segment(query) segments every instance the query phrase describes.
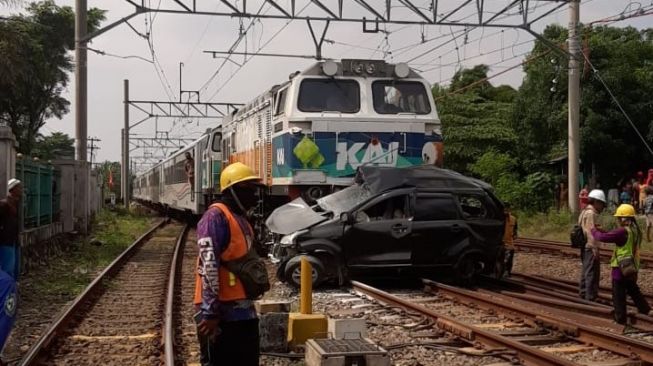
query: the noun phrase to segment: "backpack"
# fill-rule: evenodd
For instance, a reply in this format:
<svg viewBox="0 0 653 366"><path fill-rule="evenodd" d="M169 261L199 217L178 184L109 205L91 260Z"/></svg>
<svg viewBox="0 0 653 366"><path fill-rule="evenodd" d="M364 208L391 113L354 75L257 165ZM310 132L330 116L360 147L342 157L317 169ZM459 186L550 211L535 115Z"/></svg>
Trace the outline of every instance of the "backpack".
<svg viewBox="0 0 653 366"><path fill-rule="evenodd" d="M584 248L587 242L587 238L586 237L583 229L581 225L577 224L571 229L570 236L571 248Z"/></svg>
<svg viewBox="0 0 653 366"><path fill-rule="evenodd" d="M583 210L580 215L579 219L579 223L573 226L570 233L570 240L572 248L584 248L587 242L587 238L581 224L583 221L583 217L585 213L585 210Z"/></svg>
<svg viewBox="0 0 653 366"><path fill-rule="evenodd" d="M253 245L252 245L245 256L234 260L221 262L222 264L240 280L242 284L248 299L257 299L270 289L267 269L263 260L258 255Z"/></svg>

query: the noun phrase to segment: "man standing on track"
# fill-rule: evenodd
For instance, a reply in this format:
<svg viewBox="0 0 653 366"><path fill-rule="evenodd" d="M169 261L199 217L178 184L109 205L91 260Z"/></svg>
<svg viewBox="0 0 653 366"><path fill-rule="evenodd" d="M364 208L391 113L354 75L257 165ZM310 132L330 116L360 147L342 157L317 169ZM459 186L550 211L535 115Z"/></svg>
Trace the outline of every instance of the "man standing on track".
<svg viewBox="0 0 653 366"><path fill-rule="evenodd" d="M579 290L580 297L590 301L596 301L598 295L600 276L600 242L593 237L591 230L597 226L598 221L598 217L605 207L606 199L604 192L601 190L592 190L588 196L588 205L579 215L578 223L582 228L587 242L585 248L581 248L581 253L582 269Z"/></svg>
<svg viewBox="0 0 653 366"><path fill-rule="evenodd" d="M253 303L254 299L269 289L267 274L264 264L258 258L252 245L255 236L253 230L245 217L249 210L258 204L261 187L260 179L251 168L241 163L233 163L225 168L221 174L220 181L222 198L205 212L197 227L199 258L198 274L201 279L201 320L198 325L198 331L201 335L212 337L209 353L210 360L209 365L229 365L252 366L259 365L259 342L258 319ZM239 262L238 268L243 268L239 273L230 263Z"/></svg>
<svg viewBox="0 0 653 366"><path fill-rule="evenodd" d="M20 252L19 236L20 228L19 215L20 201L23 193L22 184L18 179L10 179L8 182L8 196L4 199L0 200L0 269L5 272L16 281L19 281L21 259Z"/></svg>

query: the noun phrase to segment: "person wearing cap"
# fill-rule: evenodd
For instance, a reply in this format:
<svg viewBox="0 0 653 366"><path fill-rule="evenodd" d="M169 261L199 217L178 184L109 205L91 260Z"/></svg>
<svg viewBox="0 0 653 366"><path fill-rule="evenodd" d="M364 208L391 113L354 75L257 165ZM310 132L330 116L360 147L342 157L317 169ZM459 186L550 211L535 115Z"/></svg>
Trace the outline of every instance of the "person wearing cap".
<svg viewBox="0 0 653 366"><path fill-rule="evenodd" d="M579 215L578 223L582 228L587 240L585 247L580 249L581 251L582 271L579 286L579 296L584 299L591 301L596 301L598 295L600 276L600 242L592 237L591 230L598 225L599 214L605 209L606 199L604 191L595 189L588 194L588 203L584 210Z"/></svg>
<svg viewBox="0 0 653 366"><path fill-rule="evenodd" d="M626 295L630 296L639 313L648 314L651 309L646 299L642 294L637 283L637 275L640 265L640 257L642 237L642 232L637 224L635 207L628 204L621 204L616 211L615 215L619 227L606 233L598 227L593 228L591 232L594 239L602 242L616 244L610 262L612 279L614 316L617 323L625 325L624 333L628 333L632 328L627 325L627 308Z"/></svg>
<svg viewBox="0 0 653 366"><path fill-rule="evenodd" d="M5 272L17 282L20 274L20 255L19 234L20 230L19 213L20 201L23 193L21 180L11 178L8 182L8 196L4 199L0 200L0 269Z"/></svg>
<svg viewBox="0 0 653 366"><path fill-rule="evenodd" d="M206 211L197 226L199 253L198 273L199 279L196 283L195 303L199 303L200 310L198 328L200 340L210 338L209 344L204 343L203 349L210 348L208 352L202 351L202 365L236 365L249 366L259 365L259 341L258 320L252 299L248 298L239 279L225 268L224 262L232 260L248 250L253 245L254 232L246 218L250 210L258 205L261 186L260 179L251 168L242 163L236 162L226 167L221 173L220 180L221 199Z"/></svg>

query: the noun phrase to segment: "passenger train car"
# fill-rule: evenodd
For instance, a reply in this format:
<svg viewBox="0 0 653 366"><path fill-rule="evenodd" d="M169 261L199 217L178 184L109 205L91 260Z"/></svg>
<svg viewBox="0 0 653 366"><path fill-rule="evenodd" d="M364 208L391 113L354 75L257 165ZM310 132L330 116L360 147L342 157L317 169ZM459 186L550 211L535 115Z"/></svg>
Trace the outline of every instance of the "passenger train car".
<svg viewBox="0 0 653 366"><path fill-rule="evenodd" d="M443 157L441 126L428 82L405 64L392 64L377 60L342 60L338 62L329 60L316 63L304 71L291 74L288 81L272 87L238 110L223 119L221 125L209 131L192 144L177 152L136 179L133 192L136 199L171 208L202 213L219 191L219 177L222 167L233 162L240 161L252 167L267 185L268 210L299 196L310 202L352 183L356 169L362 165L400 167L427 164L441 166ZM193 182L189 182L186 172L186 151L192 156L195 174Z"/></svg>

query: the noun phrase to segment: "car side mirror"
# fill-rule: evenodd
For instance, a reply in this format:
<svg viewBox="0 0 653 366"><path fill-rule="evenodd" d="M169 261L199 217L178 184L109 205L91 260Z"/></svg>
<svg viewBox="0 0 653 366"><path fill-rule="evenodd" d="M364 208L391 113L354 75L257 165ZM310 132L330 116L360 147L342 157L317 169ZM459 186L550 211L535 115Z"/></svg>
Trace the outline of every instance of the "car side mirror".
<svg viewBox="0 0 653 366"><path fill-rule="evenodd" d="M340 216L340 222L343 224L349 224L353 222L353 216L348 212L342 212Z"/></svg>

